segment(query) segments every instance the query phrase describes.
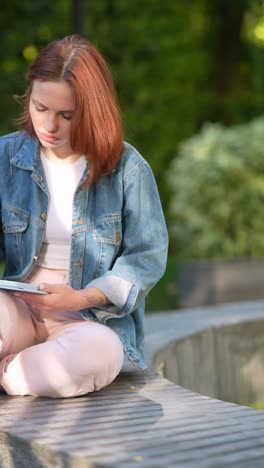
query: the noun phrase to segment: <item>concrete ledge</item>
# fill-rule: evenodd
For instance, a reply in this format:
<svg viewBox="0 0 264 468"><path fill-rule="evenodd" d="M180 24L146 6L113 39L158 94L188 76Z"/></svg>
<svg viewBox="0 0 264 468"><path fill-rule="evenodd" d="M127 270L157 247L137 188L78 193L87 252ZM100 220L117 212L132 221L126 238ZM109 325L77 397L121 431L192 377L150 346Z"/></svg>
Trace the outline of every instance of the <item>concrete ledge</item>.
<svg viewBox="0 0 264 468"><path fill-rule="evenodd" d="M263 444L264 428L264 412L228 403L202 396L171 383L150 372L145 374L128 374L120 376L111 386L97 393L75 399L57 400L27 397L0 397L0 464L1 468L130 468L136 467L146 468L197 468L234 467L263 468L264 448Z"/></svg>
<svg viewBox="0 0 264 468"><path fill-rule="evenodd" d="M242 404L249 404L259 400L264 402L264 301L237 303L165 313L155 314L147 317L147 362L163 376L176 383L197 392L216 398Z"/></svg>
<svg viewBox="0 0 264 468"><path fill-rule="evenodd" d="M8 397L4 395L0 397L0 468L131 468L136 467L145 468L216 468L220 467L255 468L263 468L264 446L263 442L264 430L264 412L211 398L189 390L170 382L153 371L143 373L132 371L121 374L112 385L98 392L74 399L55 399L24 397ZM254 319L262 320L264 303L250 303L241 305L223 306L208 309L150 315L146 317L147 335L147 356L150 363L158 355L160 350L178 340L184 339L204 331L209 327L218 327L249 322Z"/></svg>

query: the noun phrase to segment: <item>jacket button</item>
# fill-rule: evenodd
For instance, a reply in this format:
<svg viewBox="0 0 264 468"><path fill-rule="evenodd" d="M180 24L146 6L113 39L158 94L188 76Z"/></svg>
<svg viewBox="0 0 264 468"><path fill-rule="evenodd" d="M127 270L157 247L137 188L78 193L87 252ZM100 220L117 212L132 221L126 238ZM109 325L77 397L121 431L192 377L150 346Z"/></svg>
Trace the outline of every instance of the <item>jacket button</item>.
<svg viewBox="0 0 264 468"><path fill-rule="evenodd" d="M76 262L73 264L77 267L81 267L82 266L82 262L80 261Z"/></svg>
<svg viewBox="0 0 264 468"><path fill-rule="evenodd" d="M41 216L42 220L46 220L47 218L47 213L42 213Z"/></svg>
<svg viewBox="0 0 264 468"><path fill-rule="evenodd" d="M116 232L116 242L119 242L121 240L121 236L120 232Z"/></svg>

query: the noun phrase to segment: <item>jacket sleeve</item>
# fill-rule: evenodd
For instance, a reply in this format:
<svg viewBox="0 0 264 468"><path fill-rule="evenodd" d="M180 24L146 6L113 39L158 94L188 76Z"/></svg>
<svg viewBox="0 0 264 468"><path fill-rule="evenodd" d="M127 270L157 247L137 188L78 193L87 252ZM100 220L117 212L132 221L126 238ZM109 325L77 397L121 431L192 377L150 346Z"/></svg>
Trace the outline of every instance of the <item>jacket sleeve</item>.
<svg viewBox="0 0 264 468"><path fill-rule="evenodd" d="M139 164L124 177L124 194L123 217L122 249L111 270L89 283L87 287L94 286L101 290L108 298L111 304L98 308L91 309L99 321L115 316L121 317L133 311L163 275L166 267L168 244L168 234L156 183L150 166L144 160L144 164Z"/></svg>
<svg viewBox="0 0 264 468"><path fill-rule="evenodd" d="M4 235L2 225L1 205L0 203L0 262L2 262L5 258L5 252L4 239Z"/></svg>

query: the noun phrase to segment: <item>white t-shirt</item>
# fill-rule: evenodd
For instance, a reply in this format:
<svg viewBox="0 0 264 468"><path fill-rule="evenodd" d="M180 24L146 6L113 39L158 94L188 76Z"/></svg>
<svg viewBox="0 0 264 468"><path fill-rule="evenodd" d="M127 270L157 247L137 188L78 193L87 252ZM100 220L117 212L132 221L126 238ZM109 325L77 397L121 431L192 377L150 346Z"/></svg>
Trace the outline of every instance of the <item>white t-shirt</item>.
<svg viewBox="0 0 264 468"><path fill-rule="evenodd" d="M48 186L50 196L49 201L44 239L40 253L36 263L39 266L56 269L69 269L71 239L72 227L73 199L75 191L86 167L86 158L82 156L72 164L66 163L62 160L55 162L48 160L45 155L41 152L41 158Z"/></svg>

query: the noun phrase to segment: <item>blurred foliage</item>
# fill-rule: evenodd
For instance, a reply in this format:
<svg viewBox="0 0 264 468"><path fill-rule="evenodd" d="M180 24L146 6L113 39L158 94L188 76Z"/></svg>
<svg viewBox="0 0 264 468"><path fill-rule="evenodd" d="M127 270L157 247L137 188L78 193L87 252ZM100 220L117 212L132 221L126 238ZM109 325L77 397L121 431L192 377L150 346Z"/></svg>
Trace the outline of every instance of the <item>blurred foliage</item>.
<svg viewBox="0 0 264 468"><path fill-rule="evenodd" d="M248 257L264 257L264 219L263 215L264 195L264 117L260 117L246 124L226 128L219 124L208 124L196 135L181 144L178 155L172 163L167 178L172 190L171 211L172 216L171 227L173 242L177 247L178 255L187 258Z"/></svg>
<svg viewBox="0 0 264 468"><path fill-rule="evenodd" d="M68 34L70 26L70 4L64 0L57 0L55 3L48 0L38 0L38 2L33 2L30 0L24 0L20 2L16 0L2 0L0 11L0 41L1 45L0 64L0 95L1 103L0 132L2 134L17 129L15 120L22 110L14 99L14 95L23 95L26 88L26 82L24 78L27 70L28 65L35 57L40 49L44 47L47 43L59 36Z"/></svg>
<svg viewBox="0 0 264 468"><path fill-rule="evenodd" d="M178 305L179 300L178 293L178 272L179 266L176 257L170 256L168 259L166 271L164 275L157 285L152 290L146 299L146 312L158 312L167 310L171 310L175 309Z"/></svg>

